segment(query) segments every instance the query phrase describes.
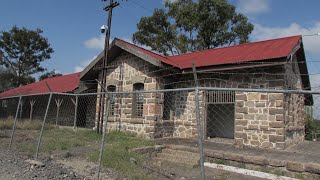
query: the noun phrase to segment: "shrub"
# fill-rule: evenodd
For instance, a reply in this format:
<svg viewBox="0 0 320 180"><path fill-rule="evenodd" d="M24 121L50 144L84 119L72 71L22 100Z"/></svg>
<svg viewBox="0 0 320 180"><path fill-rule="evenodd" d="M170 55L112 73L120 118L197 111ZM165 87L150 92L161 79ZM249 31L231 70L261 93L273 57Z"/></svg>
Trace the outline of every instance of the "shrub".
<svg viewBox="0 0 320 180"><path fill-rule="evenodd" d="M315 120L310 116L309 116L305 118L305 139L308 140L313 140L312 133L313 132L320 132L320 121L316 120Z"/></svg>

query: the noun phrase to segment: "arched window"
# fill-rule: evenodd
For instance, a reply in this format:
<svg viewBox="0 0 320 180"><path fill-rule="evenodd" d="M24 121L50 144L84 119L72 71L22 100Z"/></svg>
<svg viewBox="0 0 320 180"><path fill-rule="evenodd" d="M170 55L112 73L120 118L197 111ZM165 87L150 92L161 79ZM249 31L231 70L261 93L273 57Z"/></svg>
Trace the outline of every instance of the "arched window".
<svg viewBox="0 0 320 180"><path fill-rule="evenodd" d="M137 118L142 118L143 116L143 106L144 100L143 93L135 93L133 94L132 113L132 117ZM140 83L135 83L133 86L133 91L143 91L144 89L144 84Z"/></svg>
<svg viewBox="0 0 320 180"><path fill-rule="evenodd" d="M116 100L115 96L117 95L113 94L110 94L110 105L109 116L114 116L115 114L115 98ZM116 90L116 86L111 85L107 87L107 91L110 92L115 92Z"/></svg>

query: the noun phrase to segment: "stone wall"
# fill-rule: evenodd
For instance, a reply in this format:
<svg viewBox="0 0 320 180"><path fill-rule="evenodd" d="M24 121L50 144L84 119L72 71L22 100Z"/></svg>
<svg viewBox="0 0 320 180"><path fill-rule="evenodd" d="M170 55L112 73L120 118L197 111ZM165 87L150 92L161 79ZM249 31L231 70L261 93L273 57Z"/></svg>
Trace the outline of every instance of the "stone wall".
<svg viewBox="0 0 320 180"><path fill-rule="evenodd" d="M279 93L244 93L236 92L236 109L235 132L235 144L238 146L250 146L268 148L272 148L283 149L284 147L285 136L284 131L284 123L283 119L284 109L283 103L284 95Z"/></svg>
<svg viewBox="0 0 320 180"><path fill-rule="evenodd" d="M119 130L129 132L145 138L154 138L155 126L157 121L160 117L161 107L158 102L159 94L149 93L144 94L143 115L141 118L137 118L132 115L132 109L133 103L132 101L133 93L129 93L122 95L117 95L115 105L115 114L111 117L108 118L108 130ZM132 92L134 83L140 83L144 84L144 90L157 90L162 80L156 77L152 72L156 70L156 67L149 63L133 55L126 52L124 52L107 66L114 67L107 70L107 85L116 86L116 91ZM96 119L96 123L99 118L98 112L97 110ZM98 91L101 91L101 87L98 87ZM97 103L97 109L99 109L99 103ZM100 73L99 79L102 79Z"/></svg>
<svg viewBox="0 0 320 180"><path fill-rule="evenodd" d="M304 95L298 94L286 94L284 100L285 111L284 115L285 129L285 145L288 146L304 141L305 133L304 119L305 117L305 99ZM291 62L285 65L285 71L287 76L287 80L286 85L288 89L301 90L303 89L301 77L299 71L299 67L297 61L297 55L292 55Z"/></svg>
<svg viewBox="0 0 320 180"><path fill-rule="evenodd" d="M180 77L175 77L161 78L162 75L168 73L164 69L154 73L157 67L127 52L124 52L108 65L115 68L108 68L107 79L107 85L111 85L116 86L116 91L125 91L129 94L117 95L115 103L115 112L113 116L108 118L108 130L119 130L133 133L145 138L177 137L188 138L196 138L198 134L196 116L195 92L191 91L177 92L172 92L169 98L171 107L170 118L166 119L163 118L165 99L164 93L148 93L144 94L143 117L137 119L132 115L133 103L132 99L134 96L132 92L134 83L144 83L144 90L152 90L165 89L169 83L171 88L183 88L194 87L193 74L187 74ZM235 92L235 144L238 146L251 146L267 148L275 148L282 149L292 144L303 140L304 125L302 120L303 114L304 101L303 96L297 95L288 96L280 93L255 93ZM289 85L298 87L302 85L299 77L296 82L290 80L284 75L291 70L286 66L272 66L274 67L254 68L243 70L224 71L223 73L210 72L208 73L198 73L200 81L200 86L208 87L265 89L285 89ZM206 112L206 91L199 91L201 125L204 127L207 121ZM96 122L100 116L96 114ZM99 108L99 103L97 103L97 111ZM98 87L98 91L101 91L101 87Z"/></svg>

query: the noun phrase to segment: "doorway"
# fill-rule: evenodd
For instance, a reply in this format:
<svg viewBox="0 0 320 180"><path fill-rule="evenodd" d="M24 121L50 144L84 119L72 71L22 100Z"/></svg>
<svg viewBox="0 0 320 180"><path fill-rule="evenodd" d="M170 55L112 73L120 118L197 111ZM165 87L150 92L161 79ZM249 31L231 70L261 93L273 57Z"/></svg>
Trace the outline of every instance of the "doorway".
<svg viewBox="0 0 320 180"><path fill-rule="evenodd" d="M207 107L206 130L206 138L223 138L234 139L234 135L235 129L234 131L235 123L235 93L232 91L208 91L207 94Z"/></svg>

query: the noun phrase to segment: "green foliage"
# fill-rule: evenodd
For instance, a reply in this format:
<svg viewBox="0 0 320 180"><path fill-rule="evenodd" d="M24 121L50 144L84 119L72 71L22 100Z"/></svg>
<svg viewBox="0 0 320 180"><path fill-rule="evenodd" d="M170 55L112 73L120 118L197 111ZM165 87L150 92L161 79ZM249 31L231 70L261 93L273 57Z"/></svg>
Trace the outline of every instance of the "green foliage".
<svg viewBox="0 0 320 180"><path fill-rule="evenodd" d="M118 172L123 176L127 176L134 179L150 179L147 175L143 173L143 169L140 168L145 158L144 156L131 151L129 151L133 148L148 146L155 145L152 141L139 138L133 136L129 134L121 132L113 132L108 134L107 133L106 145L102 160L102 163L105 167L114 169ZM99 153L95 151L90 157L93 161L97 161ZM135 159L136 163L131 162L130 159Z"/></svg>
<svg viewBox="0 0 320 180"><path fill-rule="evenodd" d="M215 47L226 46L233 44L239 44L248 42L249 36L253 29L253 24L249 23L247 18L242 14L236 12L235 7L226 0L201 0L197 1L189 0L179 0L171 2L167 1L165 5L166 9L155 9L153 15L149 17L143 17L137 25L138 30L133 36L134 42L151 47L154 50L166 55L170 52L170 54L178 54L213 48Z"/></svg>
<svg viewBox="0 0 320 180"><path fill-rule="evenodd" d="M312 132L320 132L320 121L314 120L311 116L307 116L305 119L305 139L308 140L313 140L312 137L313 139L312 135Z"/></svg>
<svg viewBox="0 0 320 180"><path fill-rule="evenodd" d="M89 143L96 142L100 142L101 137L102 136L91 130L79 129L76 131L68 128L62 129L55 128L57 129L53 129L46 131L44 131L43 140L43 144L42 151L49 153L56 150L66 150L75 147L85 146Z"/></svg>
<svg viewBox="0 0 320 180"><path fill-rule="evenodd" d="M33 30L29 30L25 28L19 28L14 26L7 32L5 31L0 33L0 66L4 66L12 77L9 81L12 81L12 86L15 87L33 82L34 82L34 78L30 77L34 74L40 72L44 72L46 69L39 64L45 60L52 58L50 54L54 52L49 43L47 39L42 36L43 31L40 29Z"/></svg>
<svg viewBox="0 0 320 180"><path fill-rule="evenodd" d="M152 179L149 175L145 174L142 165L146 158L142 155L131 151L131 149L141 147L154 145L153 141L148 140L135 137L131 134L120 132L111 132L106 135L106 142L102 160L103 166L114 169L117 173L123 177L129 177L129 179ZM101 134L99 134L94 131L86 129L79 129L75 130L71 128L55 128L46 128L43 135L42 143L40 149L40 153L57 153L57 151L66 150L76 147L88 147L92 148L85 156L89 157L92 161L97 162L99 154L101 139ZM37 131L32 130L26 131L17 131L15 137L15 142L20 142L16 145L20 151L32 154L36 151L36 140L38 139L40 127L37 127ZM134 159L134 162L131 160Z"/></svg>
<svg viewBox="0 0 320 180"><path fill-rule="evenodd" d="M39 81L49 78L60 76L62 76L62 74L54 72L56 71L54 70L49 72L48 72L44 74L39 77Z"/></svg>

